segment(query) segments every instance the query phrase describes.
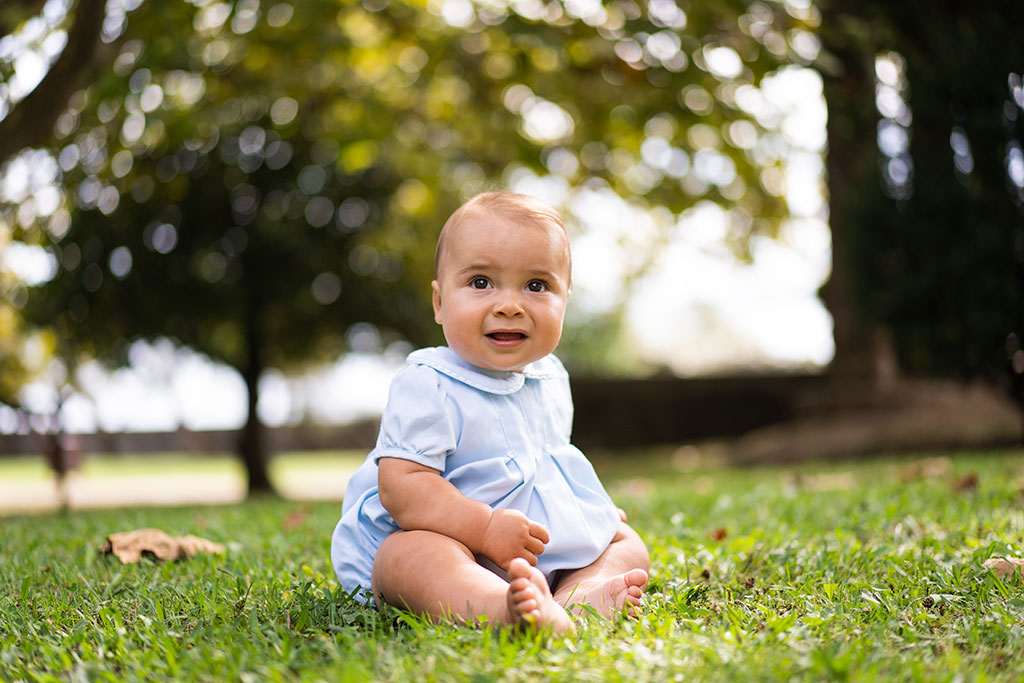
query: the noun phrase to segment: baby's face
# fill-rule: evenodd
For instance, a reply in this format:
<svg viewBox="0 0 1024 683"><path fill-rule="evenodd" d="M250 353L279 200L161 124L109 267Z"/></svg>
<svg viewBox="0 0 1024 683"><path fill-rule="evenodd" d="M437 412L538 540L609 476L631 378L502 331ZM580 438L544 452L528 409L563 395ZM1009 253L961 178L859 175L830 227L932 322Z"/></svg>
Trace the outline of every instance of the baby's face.
<svg viewBox="0 0 1024 683"><path fill-rule="evenodd" d="M517 371L552 352L560 339L570 280L569 246L564 230L555 224L514 221L501 215L477 213L466 216L446 238L447 242L440 257L437 279L432 284L435 319L442 327L448 345L464 360L480 368L499 371Z"/></svg>

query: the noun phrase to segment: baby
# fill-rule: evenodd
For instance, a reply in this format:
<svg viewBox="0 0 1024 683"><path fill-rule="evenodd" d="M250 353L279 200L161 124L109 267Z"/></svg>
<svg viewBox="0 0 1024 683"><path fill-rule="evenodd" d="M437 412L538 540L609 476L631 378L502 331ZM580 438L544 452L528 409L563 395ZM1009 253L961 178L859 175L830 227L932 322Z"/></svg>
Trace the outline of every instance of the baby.
<svg viewBox="0 0 1024 683"><path fill-rule="evenodd" d="M605 616L638 608L648 577L648 550L607 495L586 457L569 442L573 410L566 371L552 353L559 341L570 285L570 248L565 228L557 212L531 197L504 192L479 194L459 208L445 224L438 240L432 286L435 321L441 325L448 346L415 350L392 384L376 447L350 480L332 543L332 562L343 588L416 612L468 624L476 621L550 628L559 634L575 629L571 616L586 604Z"/></svg>

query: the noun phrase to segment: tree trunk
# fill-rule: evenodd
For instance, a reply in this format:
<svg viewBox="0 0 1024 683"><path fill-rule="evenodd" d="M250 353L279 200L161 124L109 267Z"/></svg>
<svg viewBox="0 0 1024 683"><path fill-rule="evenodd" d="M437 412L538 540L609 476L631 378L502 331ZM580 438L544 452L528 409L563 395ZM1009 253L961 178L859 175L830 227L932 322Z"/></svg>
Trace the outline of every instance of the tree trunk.
<svg viewBox="0 0 1024 683"><path fill-rule="evenodd" d="M246 471L248 486L248 494L272 494L276 493L268 475L269 451L267 444L265 431L258 414L259 382L263 370L262 355L262 341L256 324L254 315L250 315L246 330L248 358L241 372L246 385L248 404L247 420L242 430L238 448L238 452Z"/></svg>
<svg viewBox="0 0 1024 683"><path fill-rule="evenodd" d="M821 290L821 296L834 321L835 354L828 373L842 380L862 380L878 386L890 382L896 375L895 359L886 332L866 319L857 303L851 266L855 257L850 239L858 228L857 205L864 200L863 192L879 192L877 164L875 94L873 51L859 42L851 39L846 30L849 22L856 20L840 11L824 18L833 29L823 34L824 46L831 58L826 68L821 69L828 112L827 134L828 144L826 167L832 241L832 270L829 279Z"/></svg>
<svg viewBox="0 0 1024 683"><path fill-rule="evenodd" d="M70 500L67 485L67 474L80 466L81 452L76 439L65 431L62 409L66 400L71 393L69 387L65 386L58 392L58 402L54 412L47 417L48 427L44 435L46 459L54 475L55 485L60 512L67 512L70 507Z"/></svg>

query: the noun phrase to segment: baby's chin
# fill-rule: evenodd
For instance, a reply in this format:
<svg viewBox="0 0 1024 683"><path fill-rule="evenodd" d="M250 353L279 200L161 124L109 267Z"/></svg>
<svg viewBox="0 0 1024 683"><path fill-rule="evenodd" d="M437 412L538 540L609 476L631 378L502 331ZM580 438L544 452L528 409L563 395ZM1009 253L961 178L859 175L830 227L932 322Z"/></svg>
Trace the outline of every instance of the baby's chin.
<svg viewBox="0 0 1024 683"><path fill-rule="evenodd" d="M505 364L500 364L485 362L477 362L467 361L475 366L484 370L495 372L509 372L513 373L522 372L523 370L531 361L525 363Z"/></svg>
<svg viewBox="0 0 1024 683"><path fill-rule="evenodd" d="M520 372L528 365L538 359L530 358L524 359L520 358L506 362L501 362L501 358L497 359L482 357L476 354L468 354L460 353L458 349L453 349L458 356L468 363L483 370L494 372Z"/></svg>

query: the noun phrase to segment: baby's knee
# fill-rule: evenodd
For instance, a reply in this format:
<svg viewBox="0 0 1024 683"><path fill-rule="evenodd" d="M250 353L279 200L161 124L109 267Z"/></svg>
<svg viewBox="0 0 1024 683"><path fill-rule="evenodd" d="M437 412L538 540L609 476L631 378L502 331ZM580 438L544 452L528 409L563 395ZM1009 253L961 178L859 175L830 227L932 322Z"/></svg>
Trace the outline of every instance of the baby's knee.
<svg viewBox="0 0 1024 683"><path fill-rule="evenodd" d="M612 540L613 543L618 542L643 543L639 536L639 534L628 525L625 521L621 521L615 535Z"/></svg>

